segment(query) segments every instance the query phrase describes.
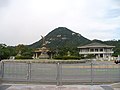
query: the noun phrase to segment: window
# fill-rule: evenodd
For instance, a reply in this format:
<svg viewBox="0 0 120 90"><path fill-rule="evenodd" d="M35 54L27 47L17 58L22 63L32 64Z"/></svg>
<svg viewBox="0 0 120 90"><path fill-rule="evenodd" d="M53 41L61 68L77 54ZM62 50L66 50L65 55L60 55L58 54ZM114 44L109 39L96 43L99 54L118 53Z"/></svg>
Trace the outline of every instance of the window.
<svg viewBox="0 0 120 90"><path fill-rule="evenodd" d="M95 52L98 52L98 49L95 49Z"/></svg>
<svg viewBox="0 0 120 90"><path fill-rule="evenodd" d="M93 52L94 50L95 49L90 49L90 52Z"/></svg>
<svg viewBox="0 0 120 90"><path fill-rule="evenodd" d="M103 54L100 54L100 57L103 57Z"/></svg>
<svg viewBox="0 0 120 90"><path fill-rule="evenodd" d="M103 49L100 49L100 51L103 51Z"/></svg>

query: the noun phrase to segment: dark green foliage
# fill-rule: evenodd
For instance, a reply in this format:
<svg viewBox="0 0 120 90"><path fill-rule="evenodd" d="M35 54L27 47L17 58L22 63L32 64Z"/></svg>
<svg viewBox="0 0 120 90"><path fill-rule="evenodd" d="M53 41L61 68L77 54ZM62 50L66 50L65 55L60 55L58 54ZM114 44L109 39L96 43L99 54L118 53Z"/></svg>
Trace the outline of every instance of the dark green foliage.
<svg viewBox="0 0 120 90"><path fill-rule="evenodd" d="M62 47L64 48L57 48L57 54L61 56L65 56L66 55L67 57L69 51L70 56L78 56L79 55L79 51L78 50L76 46L76 48L72 48L71 46L71 48L67 47Z"/></svg>
<svg viewBox="0 0 120 90"><path fill-rule="evenodd" d="M33 49L29 48L29 47L22 44L18 44L20 45L16 46L16 52L17 54L15 58L18 59L31 59L32 57L32 55Z"/></svg>
<svg viewBox="0 0 120 90"><path fill-rule="evenodd" d="M79 60L81 58L77 56L57 56L55 57L54 58L54 59L63 60Z"/></svg>
<svg viewBox="0 0 120 90"><path fill-rule="evenodd" d="M22 44L19 45L14 47L5 45L6 44L0 44L0 60L3 59L9 59L11 55L12 56L15 56L15 58L20 59L31 59L32 57L32 52L33 50L27 46L26 46Z"/></svg>
<svg viewBox="0 0 120 90"><path fill-rule="evenodd" d="M17 54L15 48L16 47L10 46L7 47L10 52L10 55L8 56L15 56Z"/></svg>
<svg viewBox="0 0 120 90"><path fill-rule="evenodd" d="M58 55L59 56L54 56L53 59L63 60L61 59L63 59L62 56Z"/></svg>
<svg viewBox="0 0 120 90"><path fill-rule="evenodd" d="M15 59L32 59L32 57L28 56L15 56Z"/></svg>
<svg viewBox="0 0 120 90"><path fill-rule="evenodd" d="M88 55L84 58L91 59L95 58L97 57L93 54L90 54Z"/></svg>
<svg viewBox="0 0 120 90"><path fill-rule="evenodd" d="M77 56L63 56L63 60L73 59L73 60L77 59L78 60L81 58Z"/></svg>
<svg viewBox="0 0 120 90"><path fill-rule="evenodd" d="M0 44L0 60L3 59L7 59L11 56L15 55L15 51L14 53L15 49L16 48L8 46L4 44Z"/></svg>

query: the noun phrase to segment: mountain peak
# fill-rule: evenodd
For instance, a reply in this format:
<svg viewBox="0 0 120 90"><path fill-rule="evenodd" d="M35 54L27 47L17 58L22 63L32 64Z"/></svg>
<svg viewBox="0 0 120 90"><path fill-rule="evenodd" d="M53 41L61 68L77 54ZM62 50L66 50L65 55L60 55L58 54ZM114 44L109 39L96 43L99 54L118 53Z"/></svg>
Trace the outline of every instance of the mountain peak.
<svg viewBox="0 0 120 90"><path fill-rule="evenodd" d="M48 35L53 33L56 34L64 34L62 35L67 34L76 33L74 32L69 29L65 27L59 27L57 28L56 28L49 33Z"/></svg>
<svg viewBox="0 0 120 90"><path fill-rule="evenodd" d="M69 28L63 27L58 27L55 29L67 29Z"/></svg>
<svg viewBox="0 0 120 90"><path fill-rule="evenodd" d="M81 35L81 34L74 32L71 30L65 27L60 27L56 28L50 32L45 36L46 46L50 48L54 48L54 49L58 47L76 47L82 44L84 44L90 41L91 40L89 40ZM36 47L36 48L41 45L39 44L42 43L42 40L39 41L31 45L32 47Z"/></svg>
<svg viewBox="0 0 120 90"><path fill-rule="evenodd" d="M57 28L53 29L55 30L70 30L68 28L64 27L59 27Z"/></svg>

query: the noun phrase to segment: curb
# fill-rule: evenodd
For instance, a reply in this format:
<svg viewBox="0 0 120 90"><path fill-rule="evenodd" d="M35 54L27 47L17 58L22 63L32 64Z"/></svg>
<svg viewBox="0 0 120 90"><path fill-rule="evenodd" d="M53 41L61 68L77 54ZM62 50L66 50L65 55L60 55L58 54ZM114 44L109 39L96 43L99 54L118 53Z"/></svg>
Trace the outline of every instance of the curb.
<svg viewBox="0 0 120 90"><path fill-rule="evenodd" d="M118 83L111 84L111 87L114 88L120 88L120 82Z"/></svg>

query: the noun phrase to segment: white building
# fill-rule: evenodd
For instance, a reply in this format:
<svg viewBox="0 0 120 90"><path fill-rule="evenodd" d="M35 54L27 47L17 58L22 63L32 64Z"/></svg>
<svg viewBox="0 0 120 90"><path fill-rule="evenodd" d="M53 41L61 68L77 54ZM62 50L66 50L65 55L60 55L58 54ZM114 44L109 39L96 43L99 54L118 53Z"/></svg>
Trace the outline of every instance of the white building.
<svg viewBox="0 0 120 90"><path fill-rule="evenodd" d="M96 59L108 60L112 59L112 57L111 59L113 52L114 54L113 49L115 46L112 46L100 43L90 43L92 44L88 44L83 46L78 47L79 49L79 53L80 55L84 55L85 58L86 56L91 54L94 55L95 55Z"/></svg>

